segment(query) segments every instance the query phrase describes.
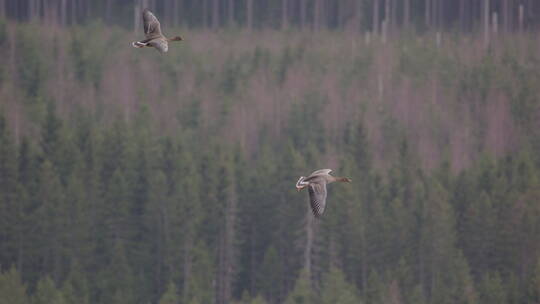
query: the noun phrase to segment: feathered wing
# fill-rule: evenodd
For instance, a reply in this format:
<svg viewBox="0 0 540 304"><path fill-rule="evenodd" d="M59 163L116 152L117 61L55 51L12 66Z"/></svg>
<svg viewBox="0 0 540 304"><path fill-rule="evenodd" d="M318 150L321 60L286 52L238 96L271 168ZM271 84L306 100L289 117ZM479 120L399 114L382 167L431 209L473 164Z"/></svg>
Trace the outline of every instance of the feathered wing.
<svg viewBox="0 0 540 304"><path fill-rule="evenodd" d="M164 53L168 51L168 42L164 39L153 39L155 40L151 40L148 44L152 46L158 50L159 52Z"/></svg>
<svg viewBox="0 0 540 304"><path fill-rule="evenodd" d="M310 202L311 207L314 214L317 218L321 216L324 212L326 205L327 190L326 189L326 183L311 183L308 187L309 196Z"/></svg>
<svg viewBox="0 0 540 304"><path fill-rule="evenodd" d="M145 9L142 13L143 20L144 32L147 38L153 38L158 37L162 35L160 27L160 23L153 13L147 9Z"/></svg>
<svg viewBox="0 0 540 304"><path fill-rule="evenodd" d="M328 175L328 174L333 171L330 169L319 169L321 170L317 170L312 173L307 177L303 180L306 181L311 181L317 178L322 175Z"/></svg>

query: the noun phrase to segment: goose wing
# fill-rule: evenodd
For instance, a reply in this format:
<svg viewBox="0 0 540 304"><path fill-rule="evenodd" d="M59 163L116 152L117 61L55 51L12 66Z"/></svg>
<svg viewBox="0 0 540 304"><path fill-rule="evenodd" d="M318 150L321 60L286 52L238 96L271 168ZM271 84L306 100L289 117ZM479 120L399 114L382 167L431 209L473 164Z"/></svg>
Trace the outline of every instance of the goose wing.
<svg viewBox="0 0 540 304"><path fill-rule="evenodd" d="M331 174L329 173L333 171L330 169L319 169L321 170L317 170L310 174L310 178L311 176L320 175L324 175Z"/></svg>
<svg viewBox="0 0 540 304"><path fill-rule="evenodd" d="M148 44L157 49L159 52L164 53L168 51L168 42L164 39L153 39L155 40L151 40Z"/></svg>
<svg viewBox="0 0 540 304"><path fill-rule="evenodd" d="M326 183L322 182L323 183L310 183L308 187L309 196L310 202L311 207L315 217L320 217L323 213L325 209L326 205L326 200L327 194Z"/></svg>
<svg viewBox="0 0 540 304"><path fill-rule="evenodd" d="M144 32L147 38L153 38L157 37L162 36L161 30L160 27L160 23L156 17L150 10L146 9L142 12L144 31Z"/></svg>
<svg viewBox="0 0 540 304"><path fill-rule="evenodd" d="M317 179L321 176L324 176L329 175L330 171L331 172L333 171L330 169L319 169L321 170L317 170L312 173L307 177L303 180L306 181L313 181Z"/></svg>

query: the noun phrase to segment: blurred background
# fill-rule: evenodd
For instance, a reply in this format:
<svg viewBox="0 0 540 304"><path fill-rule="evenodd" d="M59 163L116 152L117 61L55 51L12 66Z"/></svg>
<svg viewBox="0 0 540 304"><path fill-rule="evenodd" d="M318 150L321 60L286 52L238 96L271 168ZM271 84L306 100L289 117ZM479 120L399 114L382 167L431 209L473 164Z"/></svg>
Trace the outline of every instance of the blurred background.
<svg viewBox="0 0 540 304"><path fill-rule="evenodd" d="M271 303L536 303L540 302L540 15L540 3L533 0L160 0L0 0L0 303ZM330 185L326 212L320 221L312 218L305 192L297 193L294 185L299 177L321 168L332 168L337 176L351 177L354 183ZM132 47L130 42L144 38L140 12L149 7L160 20L166 36L182 35L186 41L171 43L168 54Z"/></svg>

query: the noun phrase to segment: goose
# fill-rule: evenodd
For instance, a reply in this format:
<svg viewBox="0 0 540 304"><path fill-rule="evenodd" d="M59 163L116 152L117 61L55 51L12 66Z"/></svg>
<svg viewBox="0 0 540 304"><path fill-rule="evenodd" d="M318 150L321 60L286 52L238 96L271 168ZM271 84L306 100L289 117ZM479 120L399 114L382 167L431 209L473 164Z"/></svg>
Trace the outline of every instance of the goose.
<svg viewBox="0 0 540 304"><path fill-rule="evenodd" d="M301 176L297 182L296 185L297 190L300 191L306 187L308 187L309 198L310 202L311 208L315 217L318 218L324 213L326 205L326 201L327 193L326 185L335 182L351 182L351 179L344 177L335 177L330 175L331 169L321 169L313 172L307 177Z"/></svg>
<svg viewBox="0 0 540 304"><path fill-rule="evenodd" d="M183 41L182 37L176 36L172 38L168 38L163 35L160 27L160 23L153 13L149 9L144 9L142 13L144 31L146 39L139 41L133 42L132 46L136 48L153 47L159 51L159 52L164 53L168 51L168 42L173 41Z"/></svg>

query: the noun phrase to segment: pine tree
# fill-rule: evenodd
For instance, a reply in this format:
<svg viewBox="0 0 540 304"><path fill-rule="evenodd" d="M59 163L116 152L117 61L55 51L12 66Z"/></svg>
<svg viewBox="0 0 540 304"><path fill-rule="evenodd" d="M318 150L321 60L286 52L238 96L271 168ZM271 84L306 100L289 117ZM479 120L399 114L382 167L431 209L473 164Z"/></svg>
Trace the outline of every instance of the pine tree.
<svg viewBox="0 0 540 304"><path fill-rule="evenodd" d="M48 275L38 281L36 292L33 298L32 304L62 304L66 303L63 295L60 290L57 289L53 281Z"/></svg>
<svg viewBox="0 0 540 304"><path fill-rule="evenodd" d="M26 287L23 283L20 275L18 271L12 266L7 272L0 273L0 304L29 304L30 302L26 292Z"/></svg>
<svg viewBox="0 0 540 304"><path fill-rule="evenodd" d="M182 283L184 284L183 303L213 303L215 296L214 281L212 277L207 274L214 273L215 269L211 252L207 247L199 242L192 248L191 261L192 266L191 275Z"/></svg>
<svg viewBox="0 0 540 304"><path fill-rule="evenodd" d="M480 303L485 304L489 303L492 304L499 304L507 303L507 292L503 283L501 277L497 271L492 273L486 273L482 279L480 286Z"/></svg>
<svg viewBox="0 0 540 304"><path fill-rule="evenodd" d="M64 273L66 267L65 262L65 256L66 254L64 245L67 232L66 230L67 214L64 191L57 173L51 162L47 160L42 163L39 174L39 186L37 195L40 199L40 204L30 216L36 228L36 234L29 236L35 243L37 259L41 263L35 266L52 274L53 278L59 280Z"/></svg>
<svg viewBox="0 0 540 304"><path fill-rule="evenodd" d="M307 276L307 272L304 270L302 270L299 275L294 286L294 288L289 294L284 303L287 304L304 304L313 303L315 300L314 294L311 287L311 280Z"/></svg>
<svg viewBox="0 0 540 304"><path fill-rule="evenodd" d="M71 264L71 268L67 278L64 282L62 288L62 292L64 296L66 304L90 304L90 294L89 285L84 273L77 261L75 261Z"/></svg>
<svg viewBox="0 0 540 304"><path fill-rule="evenodd" d="M258 273L258 289L265 297L271 303L276 303L280 292L280 288L279 284L276 284L282 276L281 269L281 265L279 259L278 254L276 250L272 245L266 251L263 259L262 264Z"/></svg>
<svg viewBox="0 0 540 304"><path fill-rule="evenodd" d="M337 304L346 304L361 303L361 302L356 293L355 287L347 282L342 271L335 267L330 267L329 271L323 275L323 278L321 294L321 303L324 304L336 303Z"/></svg>
<svg viewBox="0 0 540 304"><path fill-rule="evenodd" d="M20 206L17 201L19 187L17 181L17 163L15 146L12 140L10 132L8 130L7 122L0 109L0 262L5 265L9 265L15 261L18 254L20 231L22 223L22 214Z"/></svg>
<svg viewBox="0 0 540 304"><path fill-rule="evenodd" d="M530 278L529 283L528 297L531 302L539 302L540 300L540 258L538 258L533 272Z"/></svg>
<svg viewBox="0 0 540 304"><path fill-rule="evenodd" d="M175 284L173 282L169 282L166 291L161 297L159 301L159 304L179 304L180 302L179 297L177 293L177 289Z"/></svg>

